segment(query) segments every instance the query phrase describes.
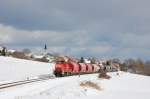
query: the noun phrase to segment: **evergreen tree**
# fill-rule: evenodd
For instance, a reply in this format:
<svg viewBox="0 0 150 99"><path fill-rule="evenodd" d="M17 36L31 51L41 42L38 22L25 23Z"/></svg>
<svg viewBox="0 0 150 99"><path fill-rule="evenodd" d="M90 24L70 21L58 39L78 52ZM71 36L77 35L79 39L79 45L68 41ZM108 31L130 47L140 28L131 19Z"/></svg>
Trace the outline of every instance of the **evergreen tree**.
<svg viewBox="0 0 150 99"><path fill-rule="evenodd" d="M90 59L90 60L92 64L96 64L96 58L92 57L94 58Z"/></svg>
<svg viewBox="0 0 150 99"><path fill-rule="evenodd" d="M6 56L6 48L4 46L1 52L3 56Z"/></svg>
<svg viewBox="0 0 150 99"><path fill-rule="evenodd" d="M81 57L80 62L83 63L84 63L84 59L85 58Z"/></svg>

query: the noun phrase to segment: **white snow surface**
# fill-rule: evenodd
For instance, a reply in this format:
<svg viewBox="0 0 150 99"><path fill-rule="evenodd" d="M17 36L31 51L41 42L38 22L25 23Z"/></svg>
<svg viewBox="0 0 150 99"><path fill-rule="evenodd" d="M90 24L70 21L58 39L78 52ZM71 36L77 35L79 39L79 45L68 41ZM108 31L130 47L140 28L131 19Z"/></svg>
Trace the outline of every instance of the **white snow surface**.
<svg viewBox="0 0 150 99"><path fill-rule="evenodd" d="M120 72L118 76L116 72L113 73L109 73L107 74L111 76L111 79L102 79L98 78L98 74L89 74L77 76L64 77L60 78L56 78L38 82L36 82L28 84L1 90L0 91L0 99L149 99L150 95L150 78L149 76L145 76L134 74L127 73L123 72ZM16 72L13 76L14 76L13 79L17 79L14 77L19 75L15 75L20 73L20 76L16 78L21 78L26 76L27 75L33 75L45 74L46 69L47 67L49 72L49 69L46 64L35 62L23 60L22 61L17 59L7 57L8 64L11 64L12 67L13 65L16 70L17 68ZM90 81L97 84L97 85L101 87L101 90L98 90L91 87L82 87L81 88L80 83ZM0 76L3 80L6 76L7 79L12 79L12 75L11 76L1 75ZM0 61L0 66L4 63L6 67L7 65L3 61L7 61L3 58L5 57L0 57L0 59L4 59ZM11 60L11 62L15 62L18 64L22 64L22 68L19 67L20 65L19 66L9 63ZM31 72L28 72L28 70L25 64L27 63L29 65ZM34 71L35 66L36 67L41 69L43 71ZM6 71L3 71L3 73L8 74L6 73L10 73ZM29 73L24 73L23 74L24 70ZM34 64L35 65L30 65L30 64ZM22 71L22 72L18 72L18 71Z"/></svg>
<svg viewBox="0 0 150 99"><path fill-rule="evenodd" d="M114 73L109 73L109 74L112 78L108 80L106 79L100 79L96 76L98 76L98 74L92 74L77 76L66 77L60 78L51 79L43 82L34 83L18 87L16 87L1 91L0 94L0 99L101 99L99 98L104 99L149 99L150 95L150 91L149 87L150 81L150 77L132 74L122 72L119 76ZM81 82L85 82L86 81L90 81L97 84L98 85L102 88L101 90L97 90L93 88L87 87L81 87L80 84Z"/></svg>
<svg viewBox="0 0 150 99"><path fill-rule="evenodd" d="M54 70L54 65L56 64L52 63L47 63L34 61L21 59L14 58L10 57L6 57L0 56L0 84L1 82L16 80L21 80L29 78L35 77L39 75L45 75L52 74L53 68Z"/></svg>

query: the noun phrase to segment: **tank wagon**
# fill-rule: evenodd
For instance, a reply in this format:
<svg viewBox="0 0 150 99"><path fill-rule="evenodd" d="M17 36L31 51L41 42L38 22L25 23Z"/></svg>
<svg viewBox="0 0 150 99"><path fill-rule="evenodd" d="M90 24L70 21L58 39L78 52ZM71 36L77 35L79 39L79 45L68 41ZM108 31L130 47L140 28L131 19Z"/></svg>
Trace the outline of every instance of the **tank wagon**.
<svg viewBox="0 0 150 99"><path fill-rule="evenodd" d="M56 62L55 68L54 71L55 76L59 76L57 77L63 76L67 76L81 74L95 73L99 71L100 67L96 64L86 63L79 63L74 61L70 61L64 62L66 61L62 61L60 62Z"/></svg>

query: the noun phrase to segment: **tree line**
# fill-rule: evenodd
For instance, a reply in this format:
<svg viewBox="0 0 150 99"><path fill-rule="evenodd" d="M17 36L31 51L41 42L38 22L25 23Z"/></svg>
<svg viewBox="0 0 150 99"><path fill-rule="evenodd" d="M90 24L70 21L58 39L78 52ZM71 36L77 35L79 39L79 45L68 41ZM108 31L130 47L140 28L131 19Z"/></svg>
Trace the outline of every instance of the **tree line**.
<svg viewBox="0 0 150 99"><path fill-rule="evenodd" d="M141 59L127 59L122 62L124 63L120 63L120 66L122 71L126 71L139 74L149 75L150 77L150 61L144 61Z"/></svg>

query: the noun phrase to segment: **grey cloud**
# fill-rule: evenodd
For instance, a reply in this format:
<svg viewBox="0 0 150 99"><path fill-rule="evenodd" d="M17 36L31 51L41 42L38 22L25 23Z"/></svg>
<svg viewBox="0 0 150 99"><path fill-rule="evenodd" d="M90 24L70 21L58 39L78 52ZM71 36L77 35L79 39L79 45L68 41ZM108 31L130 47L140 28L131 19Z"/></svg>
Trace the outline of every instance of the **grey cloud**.
<svg viewBox="0 0 150 99"><path fill-rule="evenodd" d="M84 0L54 0L35 0L28 0L24 1L16 0L5 0L1 1L0 6L1 12L0 21L6 24L14 25L19 28L26 29L45 29L57 31L68 31L83 30L87 30L93 33L97 32L102 33L107 33L112 32L110 33L121 32L130 32L143 33L148 32L150 31L148 26L150 25L149 19L150 13L149 1L145 0L121 0L123 1L117 0Z"/></svg>
<svg viewBox="0 0 150 99"><path fill-rule="evenodd" d="M6 26L1 24L0 27L0 42L4 43L7 45L19 46L23 48L30 48L34 50L42 50L42 46L46 43L47 43L49 51L52 52L77 56L83 56L90 57L88 56L105 57L119 57L123 58L128 57L149 57L150 53L148 49L150 47L148 43L149 39L148 40L149 35L137 35L133 33L123 33L120 35L111 35L107 36L108 39L101 38L101 40L98 36L96 39L95 37L93 38L86 34L86 31L81 31L67 32L47 31L42 31L38 30L34 31L21 30L10 26Z"/></svg>
<svg viewBox="0 0 150 99"><path fill-rule="evenodd" d="M93 39L88 35L87 36L86 31L82 31L66 32L45 31L41 31L39 30L33 31L19 30L15 28L10 26L6 26L1 24L0 27L0 33L1 35L0 42L4 42L7 45L21 46L25 48L26 47L32 48L33 47L31 46L36 47L32 49L36 49L40 48L39 45L43 46L43 44L47 43L48 46L50 51L55 52L62 53L66 53L74 55L76 55L76 56L80 54L80 56L83 55L89 56L93 56L97 54L97 53L102 54L108 52L106 51L110 51L111 47L110 45L103 43L99 43L91 44L93 43ZM10 40L9 42L7 39L2 39L5 38L5 34L7 38L8 35ZM70 33L71 33L71 35L67 35ZM100 46L101 45L103 46Z"/></svg>
<svg viewBox="0 0 150 99"><path fill-rule="evenodd" d="M27 46L38 46L46 42L47 42L50 47L55 50L60 48L62 53L67 52L78 55L91 55L93 54L101 56L111 56L111 57L115 56L120 57L126 54L129 57L133 56L136 57L148 57L149 53L148 49L150 48L149 44L150 30L149 25L150 27L150 5L149 7L150 1L148 0L0 0L0 21L3 25L0 26L1 31L0 34L0 41L7 44L11 45L22 46L20 45ZM101 47L103 47L107 52L103 51ZM107 48L110 49L112 50L107 50Z"/></svg>

